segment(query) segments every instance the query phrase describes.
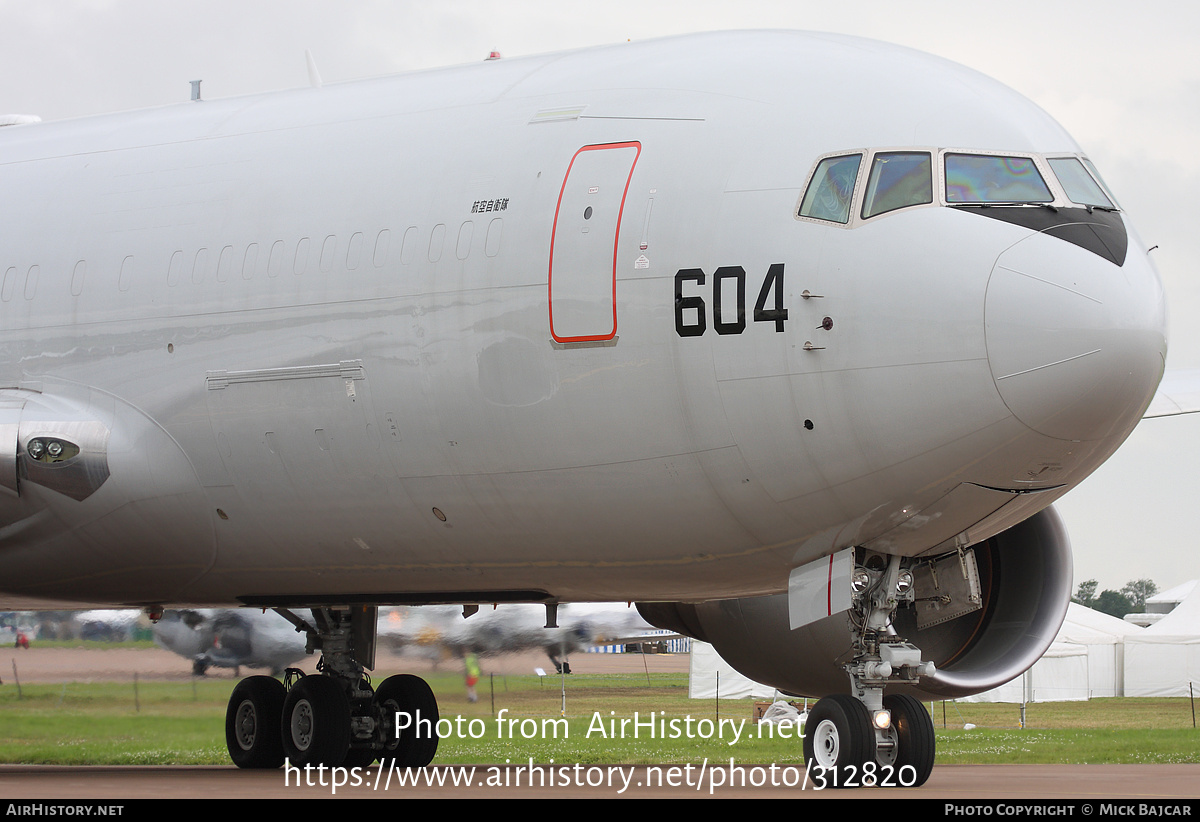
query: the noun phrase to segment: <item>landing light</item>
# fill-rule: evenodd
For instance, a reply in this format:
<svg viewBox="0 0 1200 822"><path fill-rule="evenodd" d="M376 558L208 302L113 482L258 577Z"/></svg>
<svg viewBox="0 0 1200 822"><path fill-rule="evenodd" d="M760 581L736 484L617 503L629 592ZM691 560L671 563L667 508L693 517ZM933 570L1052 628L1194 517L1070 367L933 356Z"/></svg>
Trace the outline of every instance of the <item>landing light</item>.
<svg viewBox="0 0 1200 822"><path fill-rule="evenodd" d="M852 578L852 587L855 593L861 593L869 587L871 579L870 574L865 570L861 568L856 568L853 573Z"/></svg>
<svg viewBox="0 0 1200 822"><path fill-rule="evenodd" d="M29 440L26 446L26 452L31 459L40 463L58 463L63 462L79 454L80 448L71 442L51 437L38 437Z"/></svg>
<svg viewBox="0 0 1200 822"><path fill-rule="evenodd" d="M875 728L882 730L887 730L891 724L891 715L889 710L882 709L874 712L872 719Z"/></svg>
<svg viewBox="0 0 1200 822"><path fill-rule="evenodd" d="M901 570L897 578L896 588L898 593L902 594L910 590L913 584L913 578L911 572L907 570Z"/></svg>

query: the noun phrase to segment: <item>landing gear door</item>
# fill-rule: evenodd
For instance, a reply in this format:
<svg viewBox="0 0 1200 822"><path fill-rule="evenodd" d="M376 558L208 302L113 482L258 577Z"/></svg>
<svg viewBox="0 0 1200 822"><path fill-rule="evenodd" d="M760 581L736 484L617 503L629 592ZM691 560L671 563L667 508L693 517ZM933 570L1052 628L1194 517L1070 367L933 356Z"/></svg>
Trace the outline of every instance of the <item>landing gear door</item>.
<svg viewBox="0 0 1200 822"><path fill-rule="evenodd" d="M854 548L848 548L792 570L789 576L788 605L790 628L794 630L850 608L852 604L852 574L854 567Z"/></svg>
<svg viewBox="0 0 1200 822"><path fill-rule="evenodd" d="M556 210L551 242L549 274L549 323L552 337L558 344L614 340L617 328L616 295L616 256L622 212L628 187L641 147L637 142L584 146L574 156L565 175Z"/></svg>
<svg viewBox="0 0 1200 822"><path fill-rule="evenodd" d="M923 630L981 609L983 600L976 558L973 549L954 553L916 567L913 574L916 597L918 630Z"/></svg>

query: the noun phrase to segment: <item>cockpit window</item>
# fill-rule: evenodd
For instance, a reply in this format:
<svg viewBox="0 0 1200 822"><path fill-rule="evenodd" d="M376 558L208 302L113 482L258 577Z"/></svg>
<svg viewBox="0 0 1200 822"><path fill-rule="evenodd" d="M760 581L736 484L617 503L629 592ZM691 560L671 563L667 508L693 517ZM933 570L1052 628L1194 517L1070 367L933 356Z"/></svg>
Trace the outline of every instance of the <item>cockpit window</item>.
<svg viewBox="0 0 1200 822"><path fill-rule="evenodd" d="M933 203L932 190L931 155L927 152L881 152L874 155L863 201L862 215L864 219L909 206Z"/></svg>
<svg viewBox="0 0 1200 822"><path fill-rule="evenodd" d="M1087 168L1091 173L1092 177L1098 182L1108 198L1113 203L1115 207L1120 208L1120 205L1112 190L1100 174L1095 166L1088 158L1084 157L1082 161Z"/></svg>
<svg viewBox="0 0 1200 822"><path fill-rule="evenodd" d="M948 203L999 203L1050 202L1054 199L1031 158L1020 157L946 153L945 157L946 199Z"/></svg>
<svg viewBox="0 0 1200 822"><path fill-rule="evenodd" d="M806 192L799 211L799 216L831 221L844 224L849 222L850 212L858 171L862 158L860 154L826 158L819 163Z"/></svg>
<svg viewBox="0 0 1200 822"><path fill-rule="evenodd" d="M1113 208L1113 203L1078 158L1050 158L1048 162L1061 183L1069 199L1077 204Z"/></svg>

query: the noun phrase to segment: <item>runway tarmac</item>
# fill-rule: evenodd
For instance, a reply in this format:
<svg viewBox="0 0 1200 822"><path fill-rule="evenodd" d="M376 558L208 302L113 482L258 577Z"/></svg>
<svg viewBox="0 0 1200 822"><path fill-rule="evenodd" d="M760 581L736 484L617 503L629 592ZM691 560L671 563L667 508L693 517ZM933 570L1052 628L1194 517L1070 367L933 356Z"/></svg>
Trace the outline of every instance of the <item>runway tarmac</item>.
<svg viewBox="0 0 1200 822"><path fill-rule="evenodd" d="M939 765L922 788L866 788L854 790L816 790L802 785L770 784L769 766L758 766L766 784L752 785L754 765L739 765L747 776L746 786L731 785L729 767L692 772L690 780L679 768L675 785L666 784L667 773L655 774L652 766L583 766L604 783L588 786L589 772L582 773L583 784L546 784L544 768L542 782L528 785L528 769L516 786L518 766L438 766L427 768L420 785L373 786L374 767L363 784L334 787L328 773L323 787L315 773L312 785L285 784L285 771L241 771L231 766L163 767L75 767L0 765L0 798L6 803L22 800L202 799L447 798L724 798L931 799L958 802L974 800L1079 800L1098 803L1120 800L1145 803L1195 800L1200 793L1200 765ZM462 780L474 768L472 786L451 785L456 770ZM625 769L609 783L606 776L616 767Z"/></svg>

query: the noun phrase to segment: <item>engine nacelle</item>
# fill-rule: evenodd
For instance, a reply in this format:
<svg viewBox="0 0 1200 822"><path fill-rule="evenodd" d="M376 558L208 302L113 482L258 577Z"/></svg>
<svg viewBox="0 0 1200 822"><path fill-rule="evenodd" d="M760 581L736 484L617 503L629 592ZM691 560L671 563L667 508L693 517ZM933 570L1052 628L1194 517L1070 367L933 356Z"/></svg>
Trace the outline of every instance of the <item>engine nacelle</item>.
<svg viewBox="0 0 1200 822"><path fill-rule="evenodd" d="M919 631L913 608L899 608L893 622L894 631L922 650L922 659L935 663L938 672L920 680L919 686L889 686L889 692L904 692L925 700L955 698L982 692L1008 682L1032 666L1048 648L1062 625L1071 596L1072 562L1068 537L1058 514L1050 508L974 547L983 597L981 609ZM728 663L748 677L790 694L814 697L850 692L850 680L842 665L853 657L849 610L791 631L786 594L771 596L696 603L638 603L639 612L652 624L709 642Z"/></svg>

